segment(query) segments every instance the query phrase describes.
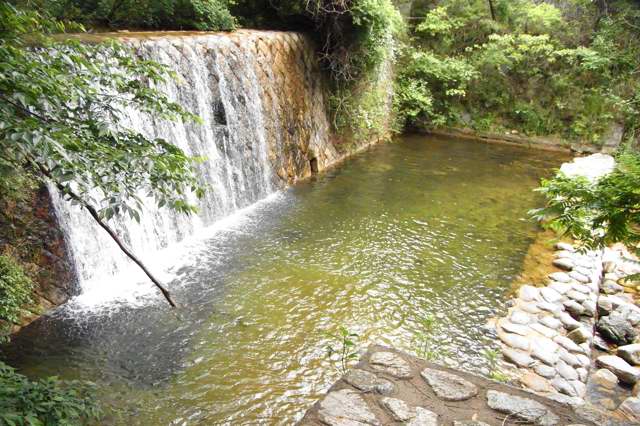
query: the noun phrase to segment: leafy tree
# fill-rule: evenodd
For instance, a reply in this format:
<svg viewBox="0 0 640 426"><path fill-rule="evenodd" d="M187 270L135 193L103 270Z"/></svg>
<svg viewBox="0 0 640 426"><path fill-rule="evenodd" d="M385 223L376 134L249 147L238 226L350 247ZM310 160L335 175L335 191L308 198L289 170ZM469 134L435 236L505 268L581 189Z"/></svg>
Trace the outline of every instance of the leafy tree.
<svg viewBox="0 0 640 426"><path fill-rule="evenodd" d="M142 268L173 305L170 295L118 238L106 221L117 215L127 215L138 221L144 203L138 194L145 193L160 206L167 206L185 214L193 213L194 207L187 201L190 193L202 194L192 167L192 160L178 148L166 140L148 137L123 125L123 119L128 108L134 108L162 119L172 120L196 118L156 89L172 75L166 67L154 62L137 58L129 48L112 40L92 45L69 38L53 38L51 34L65 31L69 27L58 21L47 19L37 12L21 10L2 2L0 10L0 170L10 174L28 174L37 180L54 184L69 201L86 209L101 227L105 229L128 256Z"/></svg>
<svg viewBox="0 0 640 426"><path fill-rule="evenodd" d="M551 179L543 180L540 191L547 197L547 204L545 208L531 211L536 219L548 221L548 226L557 231L564 233L581 242L585 247L593 249L605 247L618 242L623 243L640 256L640 153L628 150L618 155L615 170L593 183L584 178L571 178L561 174Z"/></svg>

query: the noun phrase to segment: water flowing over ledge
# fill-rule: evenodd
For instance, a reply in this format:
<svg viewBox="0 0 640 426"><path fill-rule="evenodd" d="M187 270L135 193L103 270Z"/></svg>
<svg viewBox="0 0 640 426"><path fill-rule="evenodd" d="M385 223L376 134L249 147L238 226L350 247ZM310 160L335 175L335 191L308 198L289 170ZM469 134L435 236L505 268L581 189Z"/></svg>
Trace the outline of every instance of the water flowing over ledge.
<svg viewBox="0 0 640 426"><path fill-rule="evenodd" d="M198 214L187 217L154 206L152 200L147 200L140 224L126 218L113 222L120 238L145 260L153 262L156 252L199 233L217 221L272 194L287 184L308 176L315 170L323 170L341 157L330 141L330 134L325 105L325 94L312 43L301 34L280 32L241 31L231 34L171 33L167 36L128 34L121 39L131 44L139 55L168 65L178 74L178 80L167 84L164 88L171 98L202 118L204 124L164 122L137 111L129 111L127 125L149 136L161 137L173 142L191 156L207 158L198 168L202 181L207 190L205 197L197 202ZM97 227L86 213L54 196L53 203L74 261L77 276L83 292L112 280L131 265L105 233Z"/></svg>

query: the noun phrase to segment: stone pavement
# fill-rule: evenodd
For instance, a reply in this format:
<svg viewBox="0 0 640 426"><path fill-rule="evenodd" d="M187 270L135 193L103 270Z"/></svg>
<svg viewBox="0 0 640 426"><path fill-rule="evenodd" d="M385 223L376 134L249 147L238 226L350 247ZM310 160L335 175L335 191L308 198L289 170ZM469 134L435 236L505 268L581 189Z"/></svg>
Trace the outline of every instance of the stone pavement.
<svg viewBox="0 0 640 426"><path fill-rule="evenodd" d="M331 387L328 393L309 410L299 424L304 425L354 426L359 425L404 425L419 426L452 425L456 426L511 425L531 424L540 425L592 425L596 424L578 416L567 403L570 398L553 400L478 376L430 363L394 349L381 346L371 346L358 365L349 371L344 377Z"/></svg>

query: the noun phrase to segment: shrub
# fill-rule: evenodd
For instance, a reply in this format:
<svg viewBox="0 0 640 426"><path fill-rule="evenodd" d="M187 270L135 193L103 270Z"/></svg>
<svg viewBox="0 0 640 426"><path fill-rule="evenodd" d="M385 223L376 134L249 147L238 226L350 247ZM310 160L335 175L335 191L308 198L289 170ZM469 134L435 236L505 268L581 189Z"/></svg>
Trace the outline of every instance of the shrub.
<svg viewBox="0 0 640 426"><path fill-rule="evenodd" d="M33 282L25 273L19 264L11 257L7 255L0 255L0 322L5 323L5 333L0 333L0 340L3 340L3 336L11 325L19 321L22 307L31 301L31 297L33 286Z"/></svg>
<svg viewBox="0 0 640 426"><path fill-rule="evenodd" d="M67 381L62 381L55 377L51 377L32 381L0 361L0 426L35 426L82 425L101 418L102 412L96 402L95 395L95 386L89 382Z"/></svg>

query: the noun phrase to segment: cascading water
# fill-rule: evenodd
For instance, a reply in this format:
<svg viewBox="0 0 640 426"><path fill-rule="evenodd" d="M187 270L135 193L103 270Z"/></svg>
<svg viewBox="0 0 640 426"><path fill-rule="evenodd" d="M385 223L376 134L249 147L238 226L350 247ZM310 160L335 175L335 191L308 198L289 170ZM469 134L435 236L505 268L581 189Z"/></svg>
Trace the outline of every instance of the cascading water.
<svg viewBox="0 0 640 426"><path fill-rule="evenodd" d="M161 121L137 111L129 111L126 125L151 137L161 137L179 146L187 155L206 158L197 168L206 192L203 199L197 201L198 213L190 216L180 215L165 208L160 210L148 199L140 224L127 218L119 218L112 223L122 240L145 261L154 263L157 252L199 232L223 217L266 197L284 184L274 170L273 158L286 155L275 151L283 149L278 133L268 135L267 125L286 130L290 123L278 123L277 105L271 92L263 87L259 77L270 64L265 64L255 37L230 37L223 35L146 38L132 41L141 56L169 65L179 76L178 81L169 83L163 88L170 98L202 118L203 124ZM82 293L96 292L117 296L119 283L138 279L128 273L123 277L124 270L135 274L132 264L120 251L113 241L95 224L87 213L54 196L54 204L74 262ZM318 144L326 143L326 133L316 128L309 137ZM313 119L314 111L303 111L306 120ZM286 100L278 99L280 105L286 104Z"/></svg>

